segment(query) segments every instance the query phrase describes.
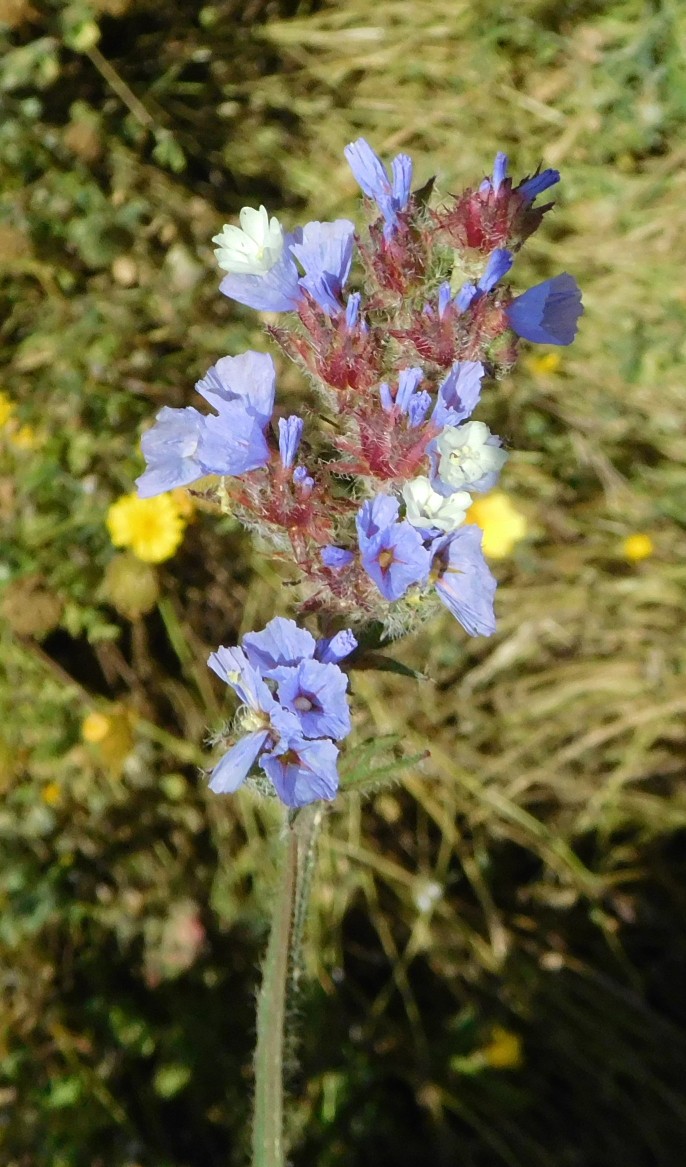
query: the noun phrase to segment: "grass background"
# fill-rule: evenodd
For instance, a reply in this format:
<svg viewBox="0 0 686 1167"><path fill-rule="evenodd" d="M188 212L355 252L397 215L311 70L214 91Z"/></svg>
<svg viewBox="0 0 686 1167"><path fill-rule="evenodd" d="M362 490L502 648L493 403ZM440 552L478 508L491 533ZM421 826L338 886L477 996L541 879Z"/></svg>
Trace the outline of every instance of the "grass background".
<svg viewBox="0 0 686 1167"><path fill-rule="evenodd" d="M578 339L554 371L526 360L489 400L487 412L513 449L503 485L529 520L530 536L498 570L498 635L470 642L447 616L398 646L398 656L431 676L423 685L387 674L355 676L356 739L397 734L407 753L432 752L394 788L330 814L314 896L300 1071L294 1072L296 1164L336 1167L502 1167L679 1167L685 1156L686 790L684 377L686 148L685 11L679 2L420 0L152 4L146 0L101 0L95 5L0 0L0 360L14 419L0 433L0 843L0 1067L0 1148L7 1167L202 1167L245 1163L254 995L269 899L275 816L246 797L211 799L198 772L224 706L204 663L208 650L264 623L282 603L278 578L232 521L198 514L178 555L153 574L127 561L128 591L158 590L153 610L131 621L115 585L104 514L142 468L137 437L160 406L190 404L194 380L220 355L264 344L255 315L218 297L209 237L244 205L263 201L288 223L355 212L356 187L342 159L342 146L362 132L386 158L401 148L414 156L419 182L436 173L444 191L474 184L505 148L518 175L542 161L564 171L557 206L517 264L518 287L566 269L583 285L586 312ZM656 553L634 566L620 555L624 536L647 531ZM83 741L82 719L96 711L108 718L105 740ZM282 394L301 391L296 371L280 366Z"/></svg>

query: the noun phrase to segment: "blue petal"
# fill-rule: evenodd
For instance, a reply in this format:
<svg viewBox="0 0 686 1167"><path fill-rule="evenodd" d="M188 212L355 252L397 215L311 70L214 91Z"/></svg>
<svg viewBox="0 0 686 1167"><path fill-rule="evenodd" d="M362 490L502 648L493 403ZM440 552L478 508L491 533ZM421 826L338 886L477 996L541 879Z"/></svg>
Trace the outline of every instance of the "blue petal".
<svg viewBox="0 0 686 1167"><path fill-rule="evenodd" d="M266 730L252 733L239 740L223 757L211 773L210 788L214 793L233 793L242 785L258 755L267 741L269 735Z"/></svg>
<svg viewBox="0 0 686 1167"><path fill-rule="evenodd" d="M340 631L330 638L322 638L317 641L315 653L316 659L326 663L337 663L348 656L357 648L358 642L350 628Z"/></svg>
<svg viewBox="0 0 686 1167"><path fill-rule="evenodd" d="M205 417L192 407L177 409L165 407L158 413L155 424L141 438L141 448L147 463L147 469L136 481L139 497L147 498L193 482L202 477L205 473L197 454L205 424Z"/></svg>
<svg viewBox="0 0 686 1167"><path fill-rule="evenodd" d="M555 169L549 168L523 181L515 188L517 193L528 202L533 202L537 196L560 181L560 172Z"/></svg>
<svg viewBox="0 0 686 1167"><path fill-rule="evenodd" d="M270 452L259 420L247 410L242 402L235 401L224 406L219 416L209 415L206 420L206 425L198 451L198 456L206 473L237 476L266 465L270 458Z"/></svg>
<svg viewBox="0 0 686 1167"><path fill-rule="evenodd" d="M295 738L280 745L280 756L275 753L262 756L261 765L271 780L279 797L288 807L300 807L320 799L331 800L335 797L338 787L337 761L339 749L327 739L309 741Z"/></svg>
<svg viewBox="0 0 686 1167"><path fill-rule="evenodd" d="M355 225L349 220L342 219L331 222L310 222L302 229L302 241L291 245L291 252L303 267L305 275L299 279L301 287L305 288L327 314L336 316L341 310L340 294L349 274L352 260Z"/></svg>
<svg viewBox="0 0 686 1167"><path fill-rule="evenodd" d="M296 311L302 297L298 269L288 249L288 242L299 234L297 232L284 238L284 250L280 258L268 272L258 275L244 275L232 273L225 276L220 285L220 292L240 303L259 311Z"/></svg>
<svg viewBox="0 0 686 1167"><path fill-rule="evenodd" d="M365 502L356 517L356 522L360 547L363 548L367 541L373 538L396 521L399 513L399 502L395 497L384 494L380 494Z"/></svg>
<svg viewBox="0 0 686 1167"><path fill-rule="evenodd" d="M303 420L295 414L286 418L280 418L278 423L279 433L279 451L283 468L289 468L292 464L300 444L304 425Z"/></svg>
<svg viewBox="0 0 686 1167"><path fill-rule="evenodd" d="M269 354L252 351L248 351L235 357L228 356L220 359L195 386L197 392L220 414L226 404L239 400L259 418L264 427L269 422L273 411L275 392L275 369L273 359Z"/></svg>
<svg viewBox="0 0 686 1167"><path fill-rule="evenodd" d="M300 628L293 620L281 617L275 617L259 632L248 633L243 638L243 646L250 663L265 676L274 677L281 666L294 666L304 659L313 657L316 645L315 638L305 629Z"/></svg>
<svg viewBox="0 0 686 1167"><path fill-rule="evenodd" d="M296 668L282 669L278 687L278 695L282 706L293 713L299 720L302 733L307 739L325 737L339 740L348 735L351 729L350 713L346 694L348 678L335 663L324 663L317 660L304 660Z"/></svg>
<svg viewBox="0 0 686 1167"><path fill-rule="evenodd" d="M478 361L455 362L439 389L437 401L432 416L434 423L439 426L456 425L470 417L480 398L481 384L485 371L484 366Z"/></svg>
<svg viewBox="0 0 686 1167"><path fill-rule="evenodd" d="M535 286L516 298L507 309L510 326L520 337L534 342L568 346L573 341L577 331L577 322L583 311L580 289L572 276L567 273L562 274Z"/></svg>
<svg viewBox="0 0 686 1167"><path fill-rule="evenodd" d="M485 561L481 547L482 532L476 525L465 525L455 532L438 538L431 546L435 564L442 565L442 570L436 582L436 589L441 600L470 635L492 635L496 628L493 604L497 583Z"/></svg>
<svg viewBox="0 0 686 1167"><path fill-rule="evenodd" d="M478 290L484 294L492 290L500 280L511 268L514 262L514 254L506 249L496 249L490 254L484 273L478 282Z"/></svg>

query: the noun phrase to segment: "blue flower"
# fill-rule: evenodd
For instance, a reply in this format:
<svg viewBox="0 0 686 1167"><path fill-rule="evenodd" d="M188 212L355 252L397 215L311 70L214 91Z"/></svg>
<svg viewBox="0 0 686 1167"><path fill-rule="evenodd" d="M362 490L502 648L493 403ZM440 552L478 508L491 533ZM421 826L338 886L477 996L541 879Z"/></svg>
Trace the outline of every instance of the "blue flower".
<svg viewBox="0 0 686 1167"><path fill-rule="evenodd" d="M418 531L408 521L395 522L400 506L396 499L386 495L380 495L364 504L357 516L357 525L362 565L385 599L393 601L402 597L411 585L427 579L431 558Z"/></svg>
<svg viewBox="0 0 686 1167"><path fill-rule="evenodd" d="M493 289L500 280L511 268L514 262L514 254L507 249L495 249L489 257L484 272L476 285L472 283L467 283L460 289L454 301L458 309L463 312Z"/></svg>
<svg viewBox="0 0 686 1167"><path fill-rule="evenodd" d="M470 417L480 398L481 384L485 371L483 364L477 361L455 362L445 379L439 387L437 399L432 415L432 420L437 426L456 425Z"/></svg>
<svg viewBox="0 0 686 1167"><path fill-rule="evenodd" d="M543 192L560 181L560 172L552 168L548 168L542 171L539 171L531 177L526 179L519 183L515 190L527 203L531 203Z"/></svg>
<svg viewBox="0 0 686 1167"><path fill-rule="evenodd" d="M342 310L341 293L349 274L352 260L355 224L342 218L331 223L311 222L304 227L301 240L291 244L291 252L301 265L305 273L299 280L300 287L308 292L326 314L337 316Z"/></svg>
<svg viewBox="0 0 686 1167"><path fill-rule="evenodd" d="M293 714L283 709L274 698L258 672L250 664L240 648L221 647L207 659L209 665L218 676L234 690L243 703L238 719L246 733L226 753L212 771L210 787L216 793L233 793L240 787L259 755L278 744L283 733L289 736L298 731L298 721Z"/></svg>
<svg viewBox="0 0 686 1167"><path fill-rule="evenodd" d="M294 469L292 479L294 483L297 487L301 498L307 498L311 494L315 484L314 478L309 475L305 466L299 466Z"/></svg>
<svg viewBox="0 0 686 1167"><path fill-rule="evenodd" d="M560 172L554 169L547 168L520 182L514 190L526 203L531 204L537 196L560 181ZM497 195L507 178L508 158L506 154L498 152L495 159L492 179L485 178L478 189L481 194L487 194L492 192ZM511 180L507 180L507 191L511 186Z"/></svg>
<svg viewBox="0 0 686 1167"><path fill-rule="evenodd" d="M569 345L573 341L577 331L577 322L583 311L580 289L571 275L564 273L533 287L514 299L506 310L510 326L519 336L530 341L558 345Z"/></svg>
<svg viewBox="0 0 686 1167"><path fill-rule="evenodd" d="M398 228L398 213L406 209L410 201L412 176L412 162L408 155L399 154L392 161L392 180L389 180L387 172L381 161L363 137L345 147L344 154L358 183L365 194L375 201L385 221L383 234L385 239L390 239Z"/></svg>
<svg viewBox="0 0 686 1167"><path fill-rule="evenodd" d="M301 807L319 799L331 800L335 798L338 787L337 760L339 751L332 741L325 739L310 740L294 735L289 739L283 740L271 755L263 755L260 764L272 782L281 801L290 807Z"/></svg>
<svg viewBox="0 0 686 1167"><path fill-rule="evenodd" d="M299 720L304 738L328 737L338 741L350 733L351 723L346 694L348 678L335 663L326 663L313 659L304 659L294 668L282 669L278 687L278 695L281 705L292 712Z"/></svg>
<svg viewBox="0 0 686 1167"><path fill-rule="evenodd" d="M248 633L243 638L243 648L251 665L265 677L278 679L282 667L294 667L304 659L314 658L316 647L316 640L308 630L301 628L292 620L282 617L274 617L261 631Z"/></svg>
<svg viewBox="0 0 686 1167"><path fill-rule="evenodd" d="M284 250L274 265L263 274L228 274L220 283L220 292L240 303L261 311L297 311L306 290L327 314L336 315L341 311L340 294L348 276L352 259L354 236L354 224L348 220L338 220L331 223L314 221L284 236ZM301 276L296 260L301 264L305 274Z"/></svg>
<svg viewBox="0 0 686 1167"><path fill-rule="evenodd" d="M338 783L336 764L338 750L331 739L340 740L350 732L351 722L347 699L347 678L338 665L358 644L351 631L346 629L329 638L316 639L292 620L276 617L260 632L248 633L243 640L244 649L222 647L210 656L208 664L237 694L242 703L235 722L244 733L214 768L209 787L216 793L234 792L241 785L258 759L282 800L289 806L300 806L319 798L334 798Z"/></svg>
<svg viewBox="0 0 686 1167"><path fill-rule="evenodd" d="M480 185L479 190L481 194L487 194L491 191L497 194L507 175L508 163L508 156L504 153L498 152L495 159L492 179L485 178Z"/></svg>
<svg viewBox="0 0 686 1167"><path fill-rule="evenodd" d="M304 426L303 420L298 415L293 415L286 418L280 418L278 423L279 433L279 450L282 466L286 469L292 465L300 443Z"/></svg>
<svg viewBox="0 0 686 1167"><path fill-rule="evenodd" d="M354 554L350 551L340 547L332 545L329 545L322 548L321 553L321 558L324 565L333 571L341 571L351 563L354 559Z"/></svg>
<svg viewBox="0 0 686 1167"><path fill-rule="evenodd" d="M220 285L220 291L229 298L258 311L296 311L302 297L297 266L290 252L290 245L300 237L301 231L285 234L283 251L278 259L268 271L263 274L247 274L231 273L225 276Z"/></svg>
<svg viewBox="0 0 686 1167"><path fill-rule="evenodd" d="M195 386L197 392L220 413L227 403L239 402L258 419L264 428L272 417L275 395L275 367L270 354L248 351L235 357L222 357Z"/></svg>
<svg viewBox="0 0 686 1167"><path fill-rule="evenodd" d="M470 635L492 635L496 628L493 604L497 584L485 561L481 547L482 535L481 529L474 525L466 525L451 533L436 538L429 547L432 556L431 575L440 599Z"/></svg>
<svg viewBox="0 0 686 1167"><path fill-rule="evenodd" d="M206 472L200 459L199 453L205 426L205 417L192 407L177 409L165 407L158 413L156 422L142 437L141 446L148 468L136 481L139 497L147 498L193 482L202 477Z"/></svg>
<svg viewBox="0 0 686 1167"><path fill-rule="evenodd" d="M315 652L315 658L325 663L337 663L351 654L357 648L358 642L351 630L347 629L340 631L329 638L322 638L317 641Z"/></svg>

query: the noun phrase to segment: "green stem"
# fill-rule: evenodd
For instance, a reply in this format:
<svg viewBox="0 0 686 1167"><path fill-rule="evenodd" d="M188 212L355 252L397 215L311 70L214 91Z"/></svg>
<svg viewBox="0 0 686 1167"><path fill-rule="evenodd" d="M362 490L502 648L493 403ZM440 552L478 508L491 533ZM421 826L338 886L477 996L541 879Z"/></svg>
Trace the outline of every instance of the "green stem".
<svg viewBox="0 0 686 1167"><path fill-rule="evenodd" d="M284 1035L286 1012L286 987L289 974L291 940L298 867L298 836L290 823L283 853L268 945L257 1008L257 1043L255 1053L255 1094L252 1167L284 1167L285 1157L283 1134L283 1081Z"/></svg>
<svg viewBox="0 0 686 1167"><path fill-rule="evenodd" d="M312 805L290 814L286 830L287 838L283 846L271 927L257 1007L257 1042L255 1054L255 1095L252 1167L285 1167L284 1123L284 1062L294 1060L296 1042L289 1023L293 1019L303 969L302 948L318 838L323 818L322 806Z"/></svg>

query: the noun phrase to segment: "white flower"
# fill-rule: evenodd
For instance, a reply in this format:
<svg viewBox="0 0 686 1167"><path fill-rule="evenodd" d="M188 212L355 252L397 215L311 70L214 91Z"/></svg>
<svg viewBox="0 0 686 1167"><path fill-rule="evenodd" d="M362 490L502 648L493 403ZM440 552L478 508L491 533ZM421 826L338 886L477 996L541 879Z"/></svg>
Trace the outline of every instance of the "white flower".
<svg viewBox="0 0 686 1167"><path fill-rule="evenodd" d="M475 485L487 476L494 476L493 482L507 459L507 452L490 440L492 436L488 426L479 421L470 421L457 427L446 426L436 440L436 444L440 457L438 469L438 475L445 484L457 489Z"/></svg>
<svg viewBox="0 0 686 1167"><path fill-rule="evenodd" d="M253 275L262 275L269 271L280 258L284 244L283 228L275 216L270 219L264 205L257 210L249 207L242 208L239 217L240 227L225 224L221 233L213 238L212 242L217 244L215 251L219 267L230 274Z"/></svg>
<svg viewBox="0 0 686 1167"><path fill-rule="evenodd" d="M459 491L446 498L434 491L428 477L420 476L406 483L401 490L406 506L406 518L414 527L429 528L436 528L447 533L452 531L461 525L472 502L471 496L467 492Z"/></svg>

